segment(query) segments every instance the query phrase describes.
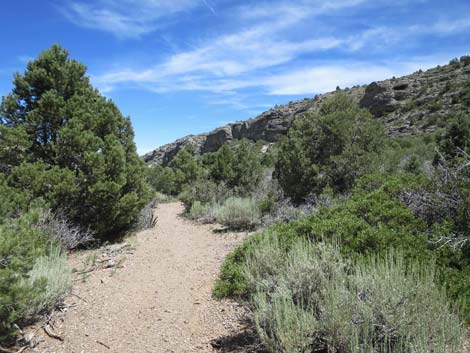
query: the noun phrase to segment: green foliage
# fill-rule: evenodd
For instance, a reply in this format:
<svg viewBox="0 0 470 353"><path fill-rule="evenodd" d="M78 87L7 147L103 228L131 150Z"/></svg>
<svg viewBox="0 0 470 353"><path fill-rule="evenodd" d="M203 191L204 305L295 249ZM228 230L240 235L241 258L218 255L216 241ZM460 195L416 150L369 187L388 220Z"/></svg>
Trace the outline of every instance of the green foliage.
<svg viewBox="0 0 470 353"><path fill-rule="evenodd" d="M9 172L12 167L19 164L25 160L26 152L31 146L32 142L28 140L28 135L25 128L23 126L13 127L9 127L5 126L0 123L0 171L4 173ZM0 121L1 123L1 114L0 116Z"/></svg>
<svg viewBox="0 0 470 353"><path fill-rule="evenodd" d="M403 113L409 112L417 108L417 103L416 99L412 98L405 100L404 104L401 109Z"/></svg>
<svg viewBox="0 0 470 353"><path fill-rule="evenodd" d="M381 150L384 143L384 129L381 123L377 122L367 110L361 109L346 96L341 94L337 94L323 103L319 113L308 114L295 121L286 138L282 140L279 148L278 159L276 164L275 175L286 195L290 197L296 202L300 202L311 194L320 194L325 187L332 186L336 192L344 192L349 190L356 178L373 169L376 154Z"/></svg>
<svg viewBox="0 0 470 353"><path fill-rule="evenodd" d="M176 192L177 193L181 192L185 186L197 181L202 174L202 170L198 159L196 158L194 150L190 147L186 147L179 151L171 163L172 169L173 167Z"/></svg>
<svg viewBox="0 0 470 353"><path fill-rule="evenodd" d="M462 84L461 89L458 95L458 101L465 106L465 107L470 108L470 80L467 80Z"/></svg>
<svg viewBox="0 0 470 353"><path fill-rule="evenodd" d="M431 112L435 112L441 110L443 107L442 102L441 102L438 100L433 100L428 106L428 108Z"/></svg>
<svg viewBox="0 0 470 353"><path fill-rule="evenodd" d="M204 179L200 179L188 185L184 188L183 192L179 195L179 199L184 203L187 210L190 210L194 202L198 201L203 204L215 204L222 203L226 199L234 194L234 191L230 190L224 182L218 183L213 182L215 181Z"/></svg>
<svg viewBox="0 0 470 353"><path fill-rule="evenodd" d="M32 200L36 198L42 198L46 200L52 205L57 206L61 204L72 204L76 203L75 198L79 191L75 174L72 170L48 164L41 161L31 163L23 163L14 168L8 178L8 184L18 192L17 190L22 190L23 194L27 195L28 199Z"/></svg>
<svg viewBox="0 0 470 353"><path fill-rule="evenodd" d="M21 286L28 290L34 290L36 283L45 282L44 290L35 294L34 297L22 311L22 316L24 319L29 318L33 318L39 313L52 309L64 296L70 287L71 283L71 270L68 268L66 255L57 244L52 244L48 251L48 256L37 257L30 272L28 272L28 277L23 279Z"/></svg>
<svg viewBox="0 0 470 353"><path fill-rule="evenodd" d="M445 294L434 282L433 267L416 264L406 265L401 253L391 252L382 257L373 256L367 260L353 264L343 258L337 248L326 243L313 243L298 239L286 253L278 238L274 236L266 239L248 255L244 271L251 292L257 328L261 338L271 352L378 352L385 353L420 352L459 352L463 349L466 339L461 321L450 306Z"/></svg>
<svg viewBox="0 0 470 353"><path fill-rule="evenodd" d="M271 237L276 237L276 243L279 249L283 249L284 252L288 251L298 239L299 235L291 231L290 224L282 223L277 223L268 230L254 235L248 238L230 254L226 258L222 266L220 274L214 286L214 295L218 298L231 297L229 296L247 298L250 293L246 276L244 272L247 259L251 253L263 248L266 242L271 242Z"/></svg>
<svg viewBox="0 0 470 353"><path fill-rule="evenodd" d="M208 204L203 204L199 201L194 201L196 202L193 202L191 207L187 215L188 218L194 220L200 221L203 220L203 221L208 220L214 220L215 218L212 213L212 212L214 205Z"/></svg>
<svg viewBox="0 0 470 353"><path fill-rule="evenodd" d="M49 203L52 209L64 211L72 221L86 228L90 227L102 238L107 238L129 228L136 219L140 210L147 201L149 194L145 183L143 162L138 158L133 140L133 132L129 118L124 118L113 102L104 98L90 85L85 66L69 58L66 50L55 45L40 54L36 60L30 62L24 74L15 74L13 91L3 99L0 109L0 139L2 143L0 154L3 163L0 167L9 175L9 184L23 191L29 196L42 198Z"/></svg>
<svg viewBox="0 0 470 353"><path fill-rule="evenodd" d="M0 224L6 219L19 214L23 210L27 208L28 202L28 197L23 193L13 188L9 187L3 174L0 172L0 196L1 194L0 203Z"/></svg>
<svg viewBox="0 0 470 353"><path fill-rule="evenodd" d="M238 230L248 230L253 229L261 223L261 213L258 206L258 203L252 198L229 197L220 203L215 202L209 203L203 203L197 200L193 202L187 215L190 219L208 222L212 222L215 221L231 229Z"/></svg>
<svg viewBox="0 0 470 353"><path fill-rule="evenodd" d="M165 194L158 192L156 192L154 198L157 203L167 203L176 201L176 199L170 195Z"/></svg>
<svg viewBox="0 0 470 353"><path fill-rule="evenodd" d="M215 290L217 295L248 295L246 279L242 276L247 254L257 248L259 239L277 236L288 249L296 239L309 239L314 241L331 240L339 243L342 254L348 258L357 259L377 254L385 255L391 247L403 253L409 261L429 262L435 259L437 268L437 278L447 289L453 300L468 302L470 297L469 264L468 248L453 250L435 243L440 237L451 236L453 230L449 223L430 224L415 215L401 200L401 195L407 190L432 190L433 185L422 176L404 175L393 177L377 174L361 177L356 184L351 198L331 208L322 207L318 212L299 220L286 224L277 224L262 233L239 249L236 256L228 257L222 268L221 276ZM470 308L466 306L464 314L469 317Z"/></svg>
<svg viewBox="0 0 470 353"><path fill-rule="evenodd" d="M251 198L246 198L230 197L221 205L217 205L213 212L217 222L232 229L253 229L261 223L261 213L255 200Z"/></svg>
<svg viewBox="0 0 470 353"><path fill-rule="evenodd" d="M470 146L470 116L461 114L449 119L445 128L437 138L437 142L438 148L434 157L434 163L437 169L434 179L436 180L436 191L432 198L435 205L433 208L434 213L451 222L454 226L453 231L466 239L470 238Z"/></svg>
<svg viewBox="0 0 470 353"><path fill-rule="evenodd" d="M176 196L181 190L177 190L177 186L175 173L174 168L158 166L158 165L147 168L147 180L149 184L155 191L163 194Z"/></svg>
<svg viewBox="0 0 470 353"><path fill-rule="evenodd" d="M254 144L242 139L239 143L224 144L214 155L205 156L204 164L209 167L209 177L217 183L223 182L230 188L237 189L239 194L246 194L253 191L259 183L262 177L262 157L260 152Z"/></svg>
<svg viewBox="0 0 470 353"><path fill-rule="evenodd" d="M462 114L456 115L458 116L448 118L444 131L437 136L437 144L440 152L446 160L450 160L455 158L459 153L459 149L470 153L470 116ZM435 163L441 156L436 155Z"/></svg>
<svg viewBox="0 0 470 353"><path fill-rule="evenodd" d="M13 325L21 320L25 318L24 314L31 302L43 295L46 284L45 279L39 278L25 286L23 282L29 279L28 273L32 270L36 260L43 256L47 256L50 248L49 235L39 228L35 226L37 224L39 215L37 212L30 212L17 219L7 221L0 225L0 342L8 341L15 334L16 330Z"/></svg>

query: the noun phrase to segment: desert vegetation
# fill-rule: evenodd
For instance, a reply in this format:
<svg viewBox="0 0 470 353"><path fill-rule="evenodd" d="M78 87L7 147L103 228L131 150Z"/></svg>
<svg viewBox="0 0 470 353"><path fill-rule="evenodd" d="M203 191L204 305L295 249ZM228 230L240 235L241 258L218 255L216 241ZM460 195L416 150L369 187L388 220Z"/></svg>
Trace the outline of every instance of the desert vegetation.
<svg viewBox="0 0 470 353"><path fill-rule="evenodd" d="M268 350L277 352L466 352L467 328L470 321L468 281L468 237L470 170L468 114L449 115L442 129L433 134L410 137L385 138L383 131L367 115L342 97L338 96L326 103L317 115L306 116L297 122L280 145L275 172L283 195L291 197L295 205L311 203L315 206L299 219L276 223L250 238L227 257L214 291L217 297L234 296L252 308L258 333ZM338 119L328 117L332 114L329 107L340 107ZM352 119L341 128L343 110L347 106L344 113ZM365 125L354 125L358 116L362 116ZM317 155L319 148L325 151Z"/></svg>
<svg viewBox="0 0 470 353"><path fill-rule="evenodd" d="M165 165L146 165L137 154L130 119L91 85L84 66L68 56L67 50L55 45L29 62L23 74L15 73L13 90L1 101L0 118L0 345L12 343L19 328L58 305L71 286L71 273L67 265L67 252L121 238L126 233L155 225L154 204L180 200L184 205L184 216L200 223L220 223L224 230L256 232L226 258L213 292L216 298L234 297L251 308L257 335L267 350L274 353L314 352L381 353L466 352L470 319L470 131L468 81L442 84L446 98L423 103L415 98L404 99L397 111L409 115L421 109L429 116L429 124L416 134L391 134L389 126L357 102L348 90L338 90L324 98L319 107L296 117L287 133L277 142L236 139L207 154L187 143ZM450 65L468 66L468 56ZM409 86L400 84L392 89L403 91Z"/></svg>
<svg viewBox="0 0 470 353"><path fill-rule="evenodd" d="M19 327L54 307L63 297L71 284L70 273L66 261L66 251L118 237L142 221L149 223L148 211L141 211L151 198L150 189L145 180L145 167L137 154L130 120L122 115L112 101L105 99L89 82L85 66L70 58L66 50L55 44L28 64L23 74L15 73L12 92L3 98L0 109L0 343L5 344L11 341Z"/></svg>

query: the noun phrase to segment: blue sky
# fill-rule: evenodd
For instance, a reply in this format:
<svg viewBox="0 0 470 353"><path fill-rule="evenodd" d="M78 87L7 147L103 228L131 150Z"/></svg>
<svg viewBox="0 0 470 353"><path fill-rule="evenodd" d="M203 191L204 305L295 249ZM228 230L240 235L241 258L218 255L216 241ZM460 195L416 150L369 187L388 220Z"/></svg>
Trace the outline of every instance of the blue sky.
<svg viewBox="0 0 470 353"><path fill-rule="evenodd" d="M0 95L5 95L11 88L12 75L16 71L22 72L27 62L55 42L68 49L72 57L86 64L93 83L106 96L113 99L125 115L131 116L135 131L138 150L142 153L187 134L205 132L229 122L253 117L274 105L332 90L337 86L345 87L400 75L446 63L452 58L470 53L470 0L278 0L264 1L204 0L18 0L12 1L4 0L0 14L3 29L2 45L0 49Z"/></svg>

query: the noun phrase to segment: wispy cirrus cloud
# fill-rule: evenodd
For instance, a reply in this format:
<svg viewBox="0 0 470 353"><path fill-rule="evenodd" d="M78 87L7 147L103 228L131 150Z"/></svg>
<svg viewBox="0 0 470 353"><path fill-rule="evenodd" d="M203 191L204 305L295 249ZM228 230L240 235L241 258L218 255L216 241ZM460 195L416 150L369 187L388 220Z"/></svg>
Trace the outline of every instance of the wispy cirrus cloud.
<svg viewBox="0 0 470 353"><path fill-rule="evenodd" d="M438 60L431 61L427 59L416 60L411 57L406 60L389 54L390 58L374 64L362 54L367 53L392 52L426 35L446 35L470 29L470 20L455 18L449 23L441 18L429 24L399 23L387 23L370 21L365 25L342 29L328 26L329 21L336 16L344 16L350 12L370 11L370 7L387 1L349 0L330 1L324 0L302 0L292 1L280 0L265 2L254 2L237 6L229 10L236 16L238 22L236 28L224 33L205 37L193 43L191 48L156 59L154 64L144 68L126 67L92 76L93 82L105 92L121 88L137 88L159 93L189 91L199 91L213 94L218 98L209 100L216 104L227 104L240 109L249 109L240 92L251 89L267 95L311 95L332 90L337 86L346 87L405 74L420 68L426 68L442 62ZM409 0L400 0L400 5L406 4ZM317 30L309 32L312 27Z"/></svg>
<svg viewBox="0 0 470 353"><path fill-rule="evenodd" d="M107 0L84 1L73 0L63 4L60 9L67 19L78 26L103 31L108 32L120 38L137 38L144 34L152 32L167 19L172 16L183 11L188 11L196 7L204 5L214 10L207 0L116 0L113 1Z"/></svg>
<svg viewBox="0 0 470 353"><path fill-rule="evenodd" d="M291 39L284 34L293 29L300 22L312 16L357 4L364 0L338 0L333 7L329 1L317 1L318 7L305 6L308 1L292 4L285 1L274 3L258 4L251 6L243 5L234 10L242 20L249 24L236 31L208 38L193 49L178 52L163 59L151 66L143 69L125 68L100 74L93 77L95 83L105 92L121 86L136 86L158 92L166 92L176 90L205 90L214 92L231 91L256 85L255 79L250 79L254 73L286 64L305 54L331 50L348 44L343 40L332 36L312 36L302 39ZM268 5L271 11L268 15Z"/></svg>

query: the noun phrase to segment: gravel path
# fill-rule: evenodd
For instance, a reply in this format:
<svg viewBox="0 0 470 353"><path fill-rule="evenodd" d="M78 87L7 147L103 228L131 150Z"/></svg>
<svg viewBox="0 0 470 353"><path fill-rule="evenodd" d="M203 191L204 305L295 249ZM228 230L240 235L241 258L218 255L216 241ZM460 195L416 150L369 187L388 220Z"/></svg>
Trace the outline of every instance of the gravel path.
<svg viewBox="0 0 470 353"><path fill-rule="evenodd" d="M89 277L83 282L77 274L72 295L67 298L66 303L72 305L64 315L59 315L54 324L54 330L64 338L63 342L44 336L45 341L38 347L38 351L47 352L85 353L96 352L134 353L150 352L154 353L214 352L211 342L215 342L239 335L243 328L242 319L244 315L243 308L231 300L217 301L211 297L211 291L224 257L248 235L244 233L215 234L213 225L199 225L181 218L182 207L180 203L161 204L157 210L158 222L155 228L141 232L129 241L133 246L132 254L127 254L122 269L103 269L91 272ZM80 254L71 260L77 269L91 254Z"/></svg>

